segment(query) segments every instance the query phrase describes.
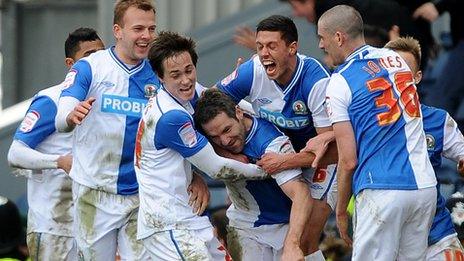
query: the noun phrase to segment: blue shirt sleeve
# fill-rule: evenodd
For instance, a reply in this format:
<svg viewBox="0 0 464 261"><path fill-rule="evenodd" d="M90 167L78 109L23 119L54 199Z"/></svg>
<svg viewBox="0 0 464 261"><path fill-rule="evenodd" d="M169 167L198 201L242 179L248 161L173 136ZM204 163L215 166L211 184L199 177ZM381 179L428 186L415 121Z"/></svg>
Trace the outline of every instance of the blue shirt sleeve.
<svg viewBox="0 0 464 261"><path fill-rule="evenodd" d="M304 70L302 74L303 76L303 84L301 85L303 88L303 94L306 99L308 98L311 91L315 84L321 80L330 77L330 72L317 60L313 58L306 58L305 60L305 64L303 70Z"/></svg>
<svg viewBox="0 0 464 261"><path fill-rule="evenodd" d="M197 131L195 130L193 122L190 116L186 112L179 110L171 110L161 116L157 124L154 140L155 140L155 146L159 149L165 147L172 149L180 153L185 158L192 156L205 147L208 142L206 138Z"/></svg>
<svg viewBox="0 0 464 261"><path fill-rule="evenodd" d="M57 107L53 100L47 96L37 96L32 102L23 120L20 125L16 131L14 138L15 140L19 140L21 141L33 149L46 138L55 131L55 118L57 111Z"/></svg>
<svg viewBox="0 0 464 261"><path fill-rule="evenodd" d="M240 65L238 69L235 70L229 75L217 83L216 85L220 90L228 95L237 103L243 99L250 94L251 89L253 81L253 72L254 70L253 59L251 59L246 62Z"/></svg>
<svg viewBox="0 0 464 261"><path fill-rule="evenodd" d="M64 79L63 86L64 90L62 92L61 97L71 96L81 101L83 101L86 97L90 87L92 79L92 72L89 62L82 59L75 63L66 76L65 81Z"/></svg>

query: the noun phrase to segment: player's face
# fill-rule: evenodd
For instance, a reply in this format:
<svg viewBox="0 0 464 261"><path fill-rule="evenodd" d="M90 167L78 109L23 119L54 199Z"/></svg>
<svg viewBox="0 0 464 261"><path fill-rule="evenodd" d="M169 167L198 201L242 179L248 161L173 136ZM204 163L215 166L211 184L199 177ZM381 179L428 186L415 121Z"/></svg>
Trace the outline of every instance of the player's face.
<svg viewBox="0 0 464 261"><path fill-rule="evenodd" d="M296 41L288 45L286 43L282 38L280 32L268 31L259 31L256 38L257 48L257 53L263 66L264 66L267 75L270 79L275 80L284 86L294 73L290 65L291 64L290 60L295 58L297 45Z"/></svg>
<svg viewBox="0 0 464 261"><path fill-rule="evenodd" d="M296 0L290 0L289 3L292 7L293 13L293 15L299 17L303 17L310 23L315 23L316 18L315 9L315 0L308 0L304 1Z"/></svg>
<svg viewBox="0 0 464 261"><path fill-rule="evenodd" d="M116 40L116 53L123 62L129 64L136 64L148 56L149 48L150 43L155 39L155 31L156 27L155 20L155 15L153 10L145 11L132 6L128 8L123 17L123 25L114 24L113 29Z"/></svg>
<svg viewBox="0 0 464 261"><path fill-rule="evenodd" d="M222 112L215 117L207 123L202 125L202 127L209 139L215 144L222 148L234 153L239 153L242 151L245 144L245 127L243 123L243 112L238 108L236 115L238 119L233 118L229 117L226 113Z"/></svg>
<svg viewBox="0 0 464 261"><path fill-rule="evenodd" d="M160 79L169 93L178 99L182 101L188 101L193 99L195 93L196 75L196 69L192 61L191 56L187 51L180 53L163 60L164 75Z"/></svg>
<svg viewBox="0 0 464 261"><path fill-rule="evenodd" d="M344 57L341 53L340 49L338 45L340 39L338 39L340 35L328 33L324 28L323 22L322 24L321 21L318 25L319 47L321 49L326 53L328 57L327 59L332 62L333 66L341 65L344 61Z"/></svg>
<svg viewBox="0 0 464 261"><path fill-rule="evenodd" d="M415 84L418 84L421 80L422 76L422 72L419 69L419 67L412 53L408 52L400 51L396 51L405 61L408 66L413 74L415 80Z"/></svg>

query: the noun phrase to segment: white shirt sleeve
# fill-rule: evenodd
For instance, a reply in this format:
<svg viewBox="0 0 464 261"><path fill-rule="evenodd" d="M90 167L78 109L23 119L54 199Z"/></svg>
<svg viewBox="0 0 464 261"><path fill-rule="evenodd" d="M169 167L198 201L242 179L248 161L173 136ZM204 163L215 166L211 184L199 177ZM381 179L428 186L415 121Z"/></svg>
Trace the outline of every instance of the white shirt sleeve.
<svg viewBox="0 0 464 261"><path fill-rule="evenodd" d="M219 156L215 152L211 144L207 143L205 147L204 147L192 156L186 158L188 161L200 170L215 179L227 180L228 181L242 179L261 179L268 178L268 175L260 168L254 164L245 164L241 162Z"/></svg>
<svg viewBox="0 0 464 261"><path fill-rule="evenodd" d="M330 81L328 85L327 90L325 102L326 110L332 124L337 122L348 121L350 120L348 112L348 108L351 103L352 98L351 91L345 79L338 73L334 73L331 77Z"/></svg>
<svg viewBox="0 0 464 261"><path fill-rule="evenodd" d="M266 152L272 152L280 154L289 153L293 153L295 152L289 139L287 136L279 136L270 143L266 149ZM297 177L301 176L302 172L300 168L294 168L296 169L291 169L282 171L271 176L276 179L277 184L280 186L289 181L292 180Z"/></svg>
<svg viewBox="0 0 464 261"><path fill-rule="evenodd" d="M66 119L70 112L79 104L79 100L73 97L70 96L60 97L59 101L57 114L55 120L55 126L57 131L60 132L69 132L73 130L75 128L68 126L67 121Z"/></svg>
<svg viewBox="0 0 464 261"><path fill-rule="evenodd" d="M9 150L7 158L8 158L8 162L11 167L25 169L34 169L38 170L43 169L57 169L57 160L60 155L49 154L45 154L37 151L31 148L22 142L17 140L14 140Z"/></svg>
<svg viewBox="0 0 464 261"><path fill-rule="evenodd" d="M307 102L307 106L311 113L315 127L327 127L332 125L330 121L327 113L324 107L324 102L325 102L327 86L329 82L330 78L324 78L319 81L315 83L309 94Z"/></svg>
<svg viewBox="0 0 464 261"><path fill-rule="evenodd" d="M460 131L457 124L451 116L447 112L446 119L444 130L443 151L442 155L446 158L456 161L459 161L459 158L464 156L464 136Z"/></svg>

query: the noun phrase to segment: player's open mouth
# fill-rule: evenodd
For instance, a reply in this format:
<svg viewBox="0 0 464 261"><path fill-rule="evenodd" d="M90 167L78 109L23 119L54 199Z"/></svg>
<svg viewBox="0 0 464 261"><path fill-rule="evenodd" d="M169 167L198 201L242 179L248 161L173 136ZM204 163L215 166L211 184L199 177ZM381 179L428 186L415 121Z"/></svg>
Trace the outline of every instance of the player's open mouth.
<svg viewBox="0 0 464 261"><path fill-rule="evenodd" d="M142 48L147 48L149 45L149 43L136 43L136 46Z"/></svg>
<svg viewBox="0 0 464 261"><path fill-rule="evenodd" d="M188 92L192 91L193 87L193 85L190 86L186 88L180 88L179 91L182 92Z"/></svg>
<svg viewBox="0 0 464 261"><path fill-rule="evenodd" d="M276 64L272 61L263 61L262 63L265 69L267 74L270 75L271 75L275 72L276 68Z"/></svg>

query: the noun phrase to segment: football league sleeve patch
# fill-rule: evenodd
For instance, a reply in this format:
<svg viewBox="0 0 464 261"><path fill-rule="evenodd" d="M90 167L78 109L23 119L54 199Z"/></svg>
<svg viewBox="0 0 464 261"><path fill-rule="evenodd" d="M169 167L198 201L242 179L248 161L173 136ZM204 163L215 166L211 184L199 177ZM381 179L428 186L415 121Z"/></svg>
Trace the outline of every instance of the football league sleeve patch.
<svg viewBox="0 0 464 261"><path fill-rule="evenodd" d="M216 85L220 90L228 95L237 103L249 95L251 91L253 80L253 72L254 68L253 63L252 59L242 64L235 70L230 74L216 84Z"/></svg>
<svg viewBox="0 0 464 261"><path fill-rule="evenodd" d="M63 90L61 96L62 97L70 96L75 98L79 100L79 101L83 101L86 97L90 87L92 79L92 73L90 65L86 60L79 60L70 70L66 76L63 85Z"/></svg>
<svg viewBox="0 0 464 261"><path fill-rule="evenodd" d="M163 146L174 150L180 153L185 158L189 157L195 154L207 144L207 139L195 129L192 118L186 112L179 110L172 110L162 115L157 124L155 134L155 146L159 148Z"/></svg>
<svg viewBox="0 0 464 261"><path fill-rule="evenodd" d="M23 120L20 124L15 134L14 139L19 140L28 145L29 147L34 149L37 145L55 131L55 118L57 111L56 105L49 97L45 96L39 96L34 99L29 108Z"/></svg>

